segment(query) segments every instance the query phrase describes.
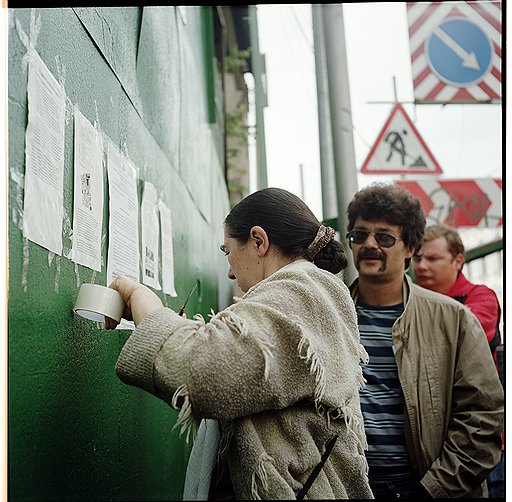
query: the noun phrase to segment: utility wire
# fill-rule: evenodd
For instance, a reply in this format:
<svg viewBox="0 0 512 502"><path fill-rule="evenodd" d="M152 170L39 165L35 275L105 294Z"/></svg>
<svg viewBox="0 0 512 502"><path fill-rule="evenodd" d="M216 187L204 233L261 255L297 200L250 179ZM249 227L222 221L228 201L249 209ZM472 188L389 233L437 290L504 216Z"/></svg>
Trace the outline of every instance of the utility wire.
<svg viewBox="0 0 512 502"><path fill-rule="evenodd" d="M305 68L304 61L299 61L296 52L298 43L296 42L297 38L295 34L293 35L294 41L290 36L290 30L296 23L299 28L301 36L300 46L304 42L302 38L304 39L309 50L313 53L311 42L308 40L303 28L298 19L296 11L290 6L288 6L294 16L295 22L294 24L287 22L288 16L283 17L284 12L281 10L281 22L284 28L283 30L283 34L286 39L286 45L290 48L289 53L294 64L294 66L302 76L302 82L307 82L307 89L302 88L306 91L308 96L316 96L316 89L311 87L311 82L315 82L315 70L314 59L311 66L312 73L308 74L304 72Z"/></svg>
<svg viewBox="0 0 512 502"><path fill-rule="evenodd" d="M315 51L313 42L309 39L304 30L304 28L297 15L296 11L292 5L290 5L289 8L291 11L293 15L306 44L313 54L314 54Z"/></svg>

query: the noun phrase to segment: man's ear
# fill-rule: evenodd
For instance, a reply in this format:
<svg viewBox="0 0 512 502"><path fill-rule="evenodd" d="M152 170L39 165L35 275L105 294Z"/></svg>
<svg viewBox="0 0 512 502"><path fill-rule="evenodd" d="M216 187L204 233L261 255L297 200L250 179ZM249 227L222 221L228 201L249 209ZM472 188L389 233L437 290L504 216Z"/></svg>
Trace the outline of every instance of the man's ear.
<svg viewBox="0 0 512 502"><path fill-rule="evenodd" d="M269 249L270 244L268 236L266 232L262 227L258 226L253 226L250 231L250 236L251 244L255 246L259 257L265 256Z"/></svg>
<svg viewBox="0 0 512 502"><path fill-rule="evenodd" d="M458 253L454 258L457 268L457 270L459 273L462 269L464 262L464 254L462 253Z"/></svg>
<svg viewBox="0 0 512 502"><path fill-rule="evenodd" d="M412 246L408 248L406 248L406 258L412 258L414 255L416 251L416 247Z"/></svg>

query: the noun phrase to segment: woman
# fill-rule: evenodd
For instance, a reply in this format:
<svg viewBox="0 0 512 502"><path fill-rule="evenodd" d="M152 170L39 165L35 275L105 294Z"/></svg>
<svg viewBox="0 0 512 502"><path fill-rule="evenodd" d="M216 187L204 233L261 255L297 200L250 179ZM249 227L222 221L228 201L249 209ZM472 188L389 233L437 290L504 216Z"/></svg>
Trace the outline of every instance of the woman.
<svg viewBox="0 0 512 502"><path fill-rule="evenodd" d="M245 294L232 305L215 315L206 323L201 319L187 319L162 306L160 299L147 288L121 276L110 285L122 294L127 304L126 317L135 321L136 328L122 350L116 366L117 375L126 383L137 386L159 397L180 411L177 424L184 433L204 418L217 419L221 435L216 470L211 483L210 498L265 499L294 499L299 494L311 499L372 498L364 453L366 442L359 400L359 390L363 383L359 361L367 355L360 344L354 306L345 284L336 274L348 265L342 245L333 239L335 230L323 226L299 198L283 189L267 188L251 194L234 207L225 220L225 238L221 248L229 261L228 277L236 281ZM316 478L313 473L326 449L335 440L334 447Z"/></svg>

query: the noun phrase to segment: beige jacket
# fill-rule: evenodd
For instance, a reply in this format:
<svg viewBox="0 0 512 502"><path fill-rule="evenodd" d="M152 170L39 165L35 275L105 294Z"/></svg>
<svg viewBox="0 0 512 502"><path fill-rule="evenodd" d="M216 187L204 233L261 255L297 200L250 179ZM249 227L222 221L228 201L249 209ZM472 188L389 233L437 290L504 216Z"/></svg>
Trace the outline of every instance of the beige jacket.
<svg viewBox="0 0 512 502"><path fill-rule="evenodd" d="M355 309L347 288L341 279L305 260L298 260L276 272L250 289L243 297L205 323L202 318L184 319L165 307L147 316L133 333L123 348L115 368L123 382L143 388L180 410L177 424L185 432L202 417L218 419L222 428L221 449L225 455L237 499L293 499L320 460L325 444L337 433L339 438L327 462L305 497L312 499L373 498L367 479L367 465L364 453L366 442L358 392L364 382L359 362L367 356L359 340Z"/></svg>
<svg viewBox="0 0 512 502"><path fill-rule="evenodd" d="M393 344L405 401L405 438L411 461L419 480L434 498L482 497L484 488L481 484L500 459L501 433L503 426L503 390L497 375L484 331L476 318L467 307L448 297L419 287L406 274L404 284L404 311L393 327ZM357 280L350 288L355 302L358 295Z"/></svg>

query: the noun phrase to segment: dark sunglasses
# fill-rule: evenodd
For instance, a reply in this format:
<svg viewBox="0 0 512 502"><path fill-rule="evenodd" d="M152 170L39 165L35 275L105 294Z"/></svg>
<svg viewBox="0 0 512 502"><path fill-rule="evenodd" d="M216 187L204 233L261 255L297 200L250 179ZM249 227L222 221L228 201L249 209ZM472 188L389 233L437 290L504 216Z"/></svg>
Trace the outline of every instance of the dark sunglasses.
<svg viewBox="0 0 512 502"><path fill-rule="evenodd" d="M402 237L397 237L389 233L383 232L370 232L366 230L360 230L354 229L349 231L346 235L350 243L359 244L363 244L367 239L371 235L373 235L378 245L385 248L393 247L397 240L402 240Z"/></svg>

